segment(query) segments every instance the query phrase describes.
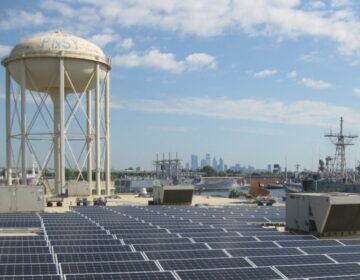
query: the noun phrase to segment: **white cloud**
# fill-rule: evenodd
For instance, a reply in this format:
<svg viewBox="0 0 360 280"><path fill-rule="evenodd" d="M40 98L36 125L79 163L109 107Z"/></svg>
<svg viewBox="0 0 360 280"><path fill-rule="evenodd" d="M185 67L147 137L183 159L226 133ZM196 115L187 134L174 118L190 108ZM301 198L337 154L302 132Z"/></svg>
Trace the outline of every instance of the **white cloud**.
<svg viewBox="0 0 360 280"><path fill-rule="evenodd" d="M184 61L180 61L176 59L175 55L171 53L161 53L158 49L153 49L142 55L136 52L132 52L128 54L124 55L118 55L113 58L113 64L116 65L127 68L142 67L159 69L167 71L176 72L181 72L185 70L198 70L206 68L214 69L216 66L216 62L215 58L209 55L202 53L195 53L190 55L186 57Z"/></svg>
<svg viewBox="0 0 360 280"><path fill-rule="evenodd" d="M42 9L58 12L59 16L54 16L46 22L53 22L53 27L61 26L68 30L76 30L76 33L89 35L98 32L99 25L113 28L134 26L138 27L155 28L185 35L195 35L205 37L221 35L229 29L233 32L240 31L253 36L271 36L281 40L302 36L309 36L317 39L322 38L329 39L337 43L341 52L345 54L360 54L360 21L357 15L348 8L353 2L346 0L332 0L330 4L320 10L314 10L315 8L320 9L326 1L313 1L309 2L313 9L308 9L306 4L301 5L303 1L297 0L224 0L212 1L210 6L208 0L184 0L180 1L166 0L157 0L147 1L139 0L127 1L105 0L76 0L80 4L75 8L70 0L56 1L45 0L42 5ZM42 12L28 12L20 10L8 12L0 22L0 29L6 30L42 24L46 23ZM63 18L72 16L71 25Z"/></svg>
<svg viewBox="0 0 360 280"><path fill-rule="evenodd" d="M356 127L360 121L360 113L356 110L346 107L329 104L322 102L306 100L302 100L290 102L252 99L231 99L224 97L220 98L196 97L182 97L184 98L154 100L148 99L122 100L120 103L112 102L112 107L124 110L139 111L151 113L163 113L183 115L195 115L212 119L247 120L260 121L268 123L278 123L294 125L310 125L328 127L337 122L339 117L343 116L349 126Z"/></svg>
<svg viewBox="0 0 360 280"><path fill-rule="evenodd" d="M116 45L119 47L126 50L130 49L134 46L134 42L133 42L132 38L127 38L120 40L120 42Z"/></svg>
<svg viewBox="0 0 360 280"><path fill-rule="evenodd" d="M89 38L90 42L91 41L97 45L102 48L111 43L117 40L118 40L119 36L115 34L96 34Z"/></svg>
<svg viewBox="0 0 360 280"><path fill-rule="evenodd" d="M310 10L319 10L324 9L326 8L326 4L324 2L320 1L311 1L309 2L304 5L305 9Z"/></svg>
<svg viewBox="0 0 360 280"><path fill-rule="evenodd" d="M0 22L0 29L3 30L10 30L25 27L44 24L43 23L45 22L45 18L41 12L35 12L33 13L22 10L11 10L7 12L7 13Z"/></svg>
<svg viewBox="0 0 360 280"><path fill-rule="evenodd" d="M312 51L312 52L305 54L304 54L300 56L300 60L304 61L305 62L316 62L320 61L320 56L318 51Z"/></svg>
<svg viewBox="0 0 360 280"><path fill-rule="evenodd" d="M292 71L287 74L287 78L289 78L293 79L297 78L298 74L296 70L294 70Z"/></svg>
<svg viewBox="0 0 360 280"><path fill-rule="evenodd" d="M0 57L3 57L9 54L12 48L11 46L4 45L0 45Z"/></svg>
<svg viewBox="0 0 360 280"><path fill-rule="evenodd" d="M126 50L131 49L134 45L132 38L120 38L122 37L111 29L105 29L103 33L99 34L96 34L88 38L88 39L96 44L102 48L103 48L110 44L114 43L116 46L118 48Z"/></svg>
<svg viewBox="0 0 360 280"><path fill-rule="evenodd" d="M93 0L91 1L82 1L96 6L100 15L108 22L125 26L140 26L152 28L158 28L169 31L184 34L193 34L205 37L214 36L222 34L228 29L234 30L238 29L250 35L266 35L284 39L288 37L305 36L311 36L317 38L327 38L338 43L340 51L344 53L360 53L360 23L356 15L342 9L333 10L329 6L319 12L302 8L300 0L236 0L232 1L226 0L215 1L210 6L207 0L199 0L195 2L191 0L176 1L170 0L143 1L139 0L129 1L107 1ZM333 1L333 4L339 6L340 1ZM315 6L320 7L320 0Z"/></svg>
<svg viewBox="0 0 360 280"><path fill-rule="evenodd" d="M76 11L72 8L66 4L59 1L49 0L45 0L47 1L44 1L39 5L43 8L47 10L60 12L59 13L63 16L68 17L74 17L72 16L76 15Z"/></svg>
<svg viewBox="0 0 360 280"><path fill-rule="evenodd" d="M315 80L308 78L302 78L300 82L305 86L310 88L319 89L327 89L333 87L333 85L331 83L320 80Z"/></svg>
<svg viewBox="0 0 360 280"><path fill-rule="evenodd" d="M215 69L216 67L216 61L215 57L209 55L204 53L193 53L195 54L188 55L185 60L185 61L188 66L190 70L197 70L203 68L208 68Z"/></svg>
<svg viewBox="0 0 360 280"><path fill-rule="evenodd" d="M268 77L276 75L278 71L276 70L272 70L267 69L254 73L254 77L257 78L261 78Z"/></svg>
<svg viewBox="0 0 360 280"><path fill-rule="evenodd" d="M331 0L331 6L334 7L339 7L348 6L352 3L351 2L350 0Z"/></svg>
<svg viewBox="0 0 360 280"><path fill-rule="evenodd" d="M358 96L360 96L360 88L354 88L353 91L354 94Z"/></svg>

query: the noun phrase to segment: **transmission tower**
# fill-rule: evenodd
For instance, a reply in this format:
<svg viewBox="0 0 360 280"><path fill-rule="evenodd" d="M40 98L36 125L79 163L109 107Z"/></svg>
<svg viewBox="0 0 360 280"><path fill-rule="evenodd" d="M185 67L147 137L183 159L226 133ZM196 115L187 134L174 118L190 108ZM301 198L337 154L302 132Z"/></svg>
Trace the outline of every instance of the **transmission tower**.
<svg viewBox="0 0 360 280"><path fill-rule="evenodd" d="M335 155L334 159L332 163L332 171L336 173L340 174L345 177L346 169L346 163L345 150L346 146L354 145L353 143L353 139L357 138L359 136L350 134L346 135L343 134L343 117L341 117L340 120L340 132L338 133L332 133L332 131L330 131L330 133L325 134L325 137L329 138L331 142L335 145L336 149Z"/></svg>

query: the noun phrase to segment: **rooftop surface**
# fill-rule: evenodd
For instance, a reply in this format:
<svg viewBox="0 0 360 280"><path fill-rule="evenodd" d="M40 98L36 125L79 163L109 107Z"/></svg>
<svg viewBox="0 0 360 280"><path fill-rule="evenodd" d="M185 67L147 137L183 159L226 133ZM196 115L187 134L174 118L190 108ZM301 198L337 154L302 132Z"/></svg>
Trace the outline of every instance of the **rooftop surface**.
<svg viewBox="0 0 360 280"><path fill-rule="evenodd" d="M35 236L0 236L0 279L10 276L15 279L172 279L176 280L199 279L360 279L360 239L320 240L311 235L301 235L289 232L280 232L273 228L264 228L262 224L271 222L276 223L285 221L285 207L263 207L246 205L215 207L123 205L123 206L89 207L71 207L71 212L30 214L0 214L0 228L41 228L42 234ZM23 275L32 276L27 278Z"/></svg>

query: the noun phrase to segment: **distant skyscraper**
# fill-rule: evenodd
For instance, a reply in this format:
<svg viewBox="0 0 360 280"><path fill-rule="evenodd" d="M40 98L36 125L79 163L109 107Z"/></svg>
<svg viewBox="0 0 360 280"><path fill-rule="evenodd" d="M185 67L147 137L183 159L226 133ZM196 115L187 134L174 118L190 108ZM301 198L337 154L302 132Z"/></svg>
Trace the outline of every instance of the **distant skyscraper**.
<svg viewBox="0 0 360 280"><path fill-rule="evenodd" d="M201 161L201 168L205 167L206 165L206 161L207 160L203 159Z"/></svg>
<svg viewBox="0 0 360 280"><path fill-rule="evenodd" d="M271 164L268 164L267 166L267 170L270 174L271 172Z"/></svg>
<svg viewBox="0 0 360 280"><path fill-rule="evenodd" d="M218 170L218 166L217 162L216 157L213 157L212 164L213 169L217 171Z"/></svg>
<svg viewBox="0 0 360 280"><path fill-rule="evenodd" d="M193 154L191 156L191 170L196 171L198 168L198 156Z"/></svg>
<svg viewBox="0 0 360 280"><path fill-rule="evenodd" d="M187 162L186 165L186 170L189 170L190 168L189 162Z"/></svg>
<svg viewBox="0 0 360 280"><path fill-rule="evenodd" d="M224 171L227 171L228 169L228 165L226 164L224 164Z"/></svg>
<svg viewBox="0 0 360 280"><path fill-rule="evenodd" d="M211 158L210 154L206 154L206 159L205 157L206 164L205 162L206 166L211 166Z"/></svg>
<svg viewBox="0 0 360 280"><path fill-rule="evenodd" d="M221 157L219 158L218 171L224 171L224 165L223 160Z"/></svg>

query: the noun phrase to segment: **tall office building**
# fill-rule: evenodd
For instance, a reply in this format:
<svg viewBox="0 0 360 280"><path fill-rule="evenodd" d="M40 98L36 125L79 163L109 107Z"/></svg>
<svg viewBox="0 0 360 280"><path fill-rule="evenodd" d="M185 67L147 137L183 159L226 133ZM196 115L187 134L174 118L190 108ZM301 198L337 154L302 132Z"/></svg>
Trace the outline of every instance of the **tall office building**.
<svg viewBox="0 0 360 280"><path fill-rule="evenodd" d="M191 170L195 171L197 170L199 166L198 165L198 156L193 154L191 156Z"/></svg>
<svg viewBox="0 0 360 280"><path fill-rule="evenodd" d="M224 165L223 160L221 157L219 158L218 171L224 171Z"/></svg>
<svg viewBox="0 0 360 280"><path fill-rule="evenodd" d="M217 157L213 157L212 164L212 168L217 171L218 170L218 166L216 158Z"/></svg>
<svg viewBox="0 0 360 280"><path fill-rule="evenodd" d="M211 166L211 158L210 154L206 154L206 159L205 157L206 164L205 162L206 166Z"/></svg>
<svg viewBox="0 0 360 280"><path fill-rule="evenodd" d="M204 168L206 165L206 160L204 159L201 160L201 166L200 164L201 168Z"/></svg>

